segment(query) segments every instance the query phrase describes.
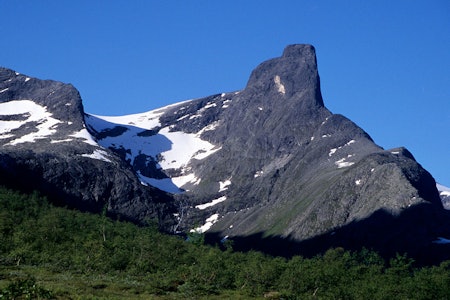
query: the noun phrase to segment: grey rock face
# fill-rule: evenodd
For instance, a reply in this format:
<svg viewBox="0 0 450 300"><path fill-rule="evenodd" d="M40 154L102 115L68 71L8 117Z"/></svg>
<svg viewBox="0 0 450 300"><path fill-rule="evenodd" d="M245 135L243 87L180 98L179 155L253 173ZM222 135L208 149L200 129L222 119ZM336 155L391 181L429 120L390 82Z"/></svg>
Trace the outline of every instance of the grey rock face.
<svg viewBox="0 0 450 300"><path fill-rule="evenodd" d="M208 178L215 183L231 177L231 185L226 192L227 200L210 208L208 214L219 213L220 218L209 231L231 236L249 235L262 232L266 235L283 236L301 240L338 228L355 220L366 218L379 209L384 209L395 215L410 207L424 202L431 203L439 210L441 206L433 179L414 159L406 149L384 150L375 144L367 133L345 117L333 114L325 108L320 91L320 85L314 48L308 45L293 45L286 48L282 56L263 63L254 70L245 89L231 98L230 107L219 115L220 126L204 136L210 141L221 145L221 151L207 158L197 166L201 178ZM204 198L204 191L209 191L205 183L193 188L190 194L194 200L198 193Z"/></svg>

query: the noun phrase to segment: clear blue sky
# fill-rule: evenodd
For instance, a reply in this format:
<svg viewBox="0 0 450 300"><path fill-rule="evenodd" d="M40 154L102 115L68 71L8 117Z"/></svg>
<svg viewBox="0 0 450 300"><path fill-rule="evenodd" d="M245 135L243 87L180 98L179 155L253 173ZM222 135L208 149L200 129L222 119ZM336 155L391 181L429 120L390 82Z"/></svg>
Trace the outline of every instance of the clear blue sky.
<svg viewBox="0 0 450 300"><path fill-rule="evenodd" d="M252 69L263 61L280 55L286 45L296 43L312 43L316 48L325 104L332 112L344 114L369 133L377 144L387 149L398 146L406 146L439 183L450 186L450 1L446 0L402 1L297 1L232 0L222 1L207 0L113 1L10 1L2 0L0 4L0 65L34 77L59 80L75 85L81 93L86 112L104 115L117 115L147 111L183 100L243 89Z"/></svg>

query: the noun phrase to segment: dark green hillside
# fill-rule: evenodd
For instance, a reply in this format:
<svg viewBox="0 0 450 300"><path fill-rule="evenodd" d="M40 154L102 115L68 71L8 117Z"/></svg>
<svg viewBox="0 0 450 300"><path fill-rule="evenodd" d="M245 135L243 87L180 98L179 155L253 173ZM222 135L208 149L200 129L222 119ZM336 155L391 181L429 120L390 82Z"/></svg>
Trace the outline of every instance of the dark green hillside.
<svg viewBox="0 0 450 300"><path fill-rule="evenodd" d="M386 262L375 253L370 251L350 252L340 248L327 251L324 255L308 259L296 256L291 259L275 258L253 251L244 253L232 251L232 245L226 245L226 250L204 245L202 236L193 236L187 240L159 233L154 226L139 227L130 223L110 220L104 216L84 213L52 206L42 197L36 194L24 195L1 187L0 192L0 299L238 299L263 298L280 299L370 299L450 299L450 262L444 262L438 267L416 268L412 260L400 255Z"/></svg>

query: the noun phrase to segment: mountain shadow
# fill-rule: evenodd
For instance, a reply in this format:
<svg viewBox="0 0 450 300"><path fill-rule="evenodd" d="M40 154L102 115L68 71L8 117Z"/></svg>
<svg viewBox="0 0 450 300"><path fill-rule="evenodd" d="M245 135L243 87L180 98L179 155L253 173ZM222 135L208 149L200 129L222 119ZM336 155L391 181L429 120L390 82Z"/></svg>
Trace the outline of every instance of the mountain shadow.
<svg viewBox="0 0 450 300"><path fill-rule="evenodd" d="M155 188L141 185L130 170L122 165L113 167L111 163L82 157L76 160L68 161L63 156L53 153L35 153L30 150L23 150L13 155L0 152L0 185L25 193L30 193L36 191L47 197L50 202L56 205L86 212L99 213L106 209L107 215L113 218L130 221L139 224L145 224L148 220L156 221L162 229L171 227L173 222L169 215L175 211L171 196ZM143 214L146 218L138 218L138 216Z"/></svg>
<svg viewBox="0 0 450 300"><path fill-rule="evenodd" d="M233 249L237 251L245 251L256 250L273 256L290 257L297 255L301 255L305 257L312 257L325 253L328 249L340 247L350 251L358 251L365 249L375 251L387 261L397 254L406 254L420 266L436 265L443 261L450 259L450 243L445 243L446 239L450 238L450 212L427 204L421 204L405 209L400 215L393 215L383 208L375 212L369 217L365 219L354 221L346 225L315 237L301 241L295 240L290 237L274 236L266 236L261 232L246 236L234 236L230 238L233 242ZM207 243L215 243L219 237L211 233L206 236ZM439 242L439 238L444 238L444 243Z"/></svg>

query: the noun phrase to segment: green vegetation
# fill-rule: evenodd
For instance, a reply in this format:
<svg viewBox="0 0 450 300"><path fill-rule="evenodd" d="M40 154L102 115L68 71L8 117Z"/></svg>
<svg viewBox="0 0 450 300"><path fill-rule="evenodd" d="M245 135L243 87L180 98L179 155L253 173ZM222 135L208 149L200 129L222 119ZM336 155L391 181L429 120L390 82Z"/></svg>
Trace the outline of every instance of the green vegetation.
<svg viewBox="0 0 450 300"><path fill-rule="evenodd" d="M203 244L202 236L192 236L187 240L159 233L155 226L140 227L126 222L113 221L101 215L88 214L53 206L37 194L24 195L1 187L0 192L0 299L310 299L314 298L327 299L450 299L450 262L444 262L439 267L415 268L412 261L405 256L397 256L387 263L374 252L366 251L354 253L339 249L332 249L322 256L309 259L298 256L291 259L275 258L256 252L241 253L233 251L229 243L225 251Z"/></svg>

